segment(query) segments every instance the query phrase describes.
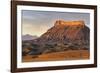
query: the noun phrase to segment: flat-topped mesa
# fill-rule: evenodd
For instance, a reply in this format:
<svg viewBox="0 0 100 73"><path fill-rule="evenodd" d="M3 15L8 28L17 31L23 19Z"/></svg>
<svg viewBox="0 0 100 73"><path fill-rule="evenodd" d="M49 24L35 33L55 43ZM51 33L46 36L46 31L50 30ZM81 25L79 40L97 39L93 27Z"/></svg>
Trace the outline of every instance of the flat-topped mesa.
<svg viewBox="0 0 100 73"><path fill-rule="evenodd" d="M55 26L59 25L70 26L79 26L84 27L85 25L84 21L80 20L76 21L68 21L58 20L55 22Z"/></svg>

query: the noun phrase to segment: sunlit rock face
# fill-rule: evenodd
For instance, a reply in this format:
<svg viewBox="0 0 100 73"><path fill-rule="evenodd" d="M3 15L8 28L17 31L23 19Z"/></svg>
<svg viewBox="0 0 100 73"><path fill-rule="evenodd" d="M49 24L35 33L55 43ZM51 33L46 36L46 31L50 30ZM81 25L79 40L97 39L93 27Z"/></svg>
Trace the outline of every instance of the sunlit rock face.
<svg viewBox="0 0 100 73"><path fill-rule="evenodd" d="M89 44L89 32L90 32L89 28L85 25L84 21L69 21L57 20L52 28L48 29L48 31L43 34L39 39L39 41L43 42L47 42L48 44L48 42L55 43L53 42L58 43L60 42L61 43L80 43L78 44L87 43Z"/></svg>
<svg viewBox="0 0 100 73"><path fill-rule="evenodd" d="M84 21L81 20L77 21L68 21L58 20L55 22L55 26L59 25L62 26L60 25L65 26L77 26L84 27L85 25Z"/></svg>

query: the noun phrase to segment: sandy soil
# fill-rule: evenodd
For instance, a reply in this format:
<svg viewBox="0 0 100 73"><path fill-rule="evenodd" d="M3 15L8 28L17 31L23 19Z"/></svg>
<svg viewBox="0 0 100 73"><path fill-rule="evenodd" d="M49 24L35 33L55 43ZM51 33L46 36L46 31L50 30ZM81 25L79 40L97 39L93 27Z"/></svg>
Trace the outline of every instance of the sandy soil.
<svg viewBox="0 0 100 73"><path fill-rule="evenodd" d="M63 60L76 60L85 59L89 59L89 51L87 50L68 50L70 51L59 52L51 53L39 55L31 55L23 56L22 62L31 62L44 61L50 61Z"/></svg>

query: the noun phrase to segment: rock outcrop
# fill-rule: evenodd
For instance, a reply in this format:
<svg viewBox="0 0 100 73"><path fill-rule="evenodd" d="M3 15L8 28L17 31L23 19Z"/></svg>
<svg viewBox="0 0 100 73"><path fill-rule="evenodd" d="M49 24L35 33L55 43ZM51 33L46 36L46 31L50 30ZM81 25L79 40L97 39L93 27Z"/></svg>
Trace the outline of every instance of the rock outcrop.
<svg viewBox="0 0 100 73"><path fill-rule="evenodd" d="M88 43L89 45L89 32L90 32L88 27L85 25L84 21L66 21L58 20L58 22L57 20L52 28L51 28L41 36L38 40L42 43L44 42L45 43L77 43L82 44L85 43L83 44Z"/></svg>

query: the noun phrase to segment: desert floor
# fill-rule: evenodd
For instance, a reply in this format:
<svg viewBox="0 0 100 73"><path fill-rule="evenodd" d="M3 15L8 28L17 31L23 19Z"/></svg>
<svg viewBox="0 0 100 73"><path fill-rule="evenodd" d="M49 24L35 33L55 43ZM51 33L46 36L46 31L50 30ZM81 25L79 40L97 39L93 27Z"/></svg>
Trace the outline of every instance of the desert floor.
<svg viewBox="0 0 100 73"><path fill-rule="evenodd" d="M31 55L23 56L22 58L22 62L35 62L40 61L38 62L43 61L52 61L65 60L79 60L83 59L81 60L85 59L89 59L89 51L87 50L68 50L70 51L58 52L51 53L39 55Z"/></svg>

